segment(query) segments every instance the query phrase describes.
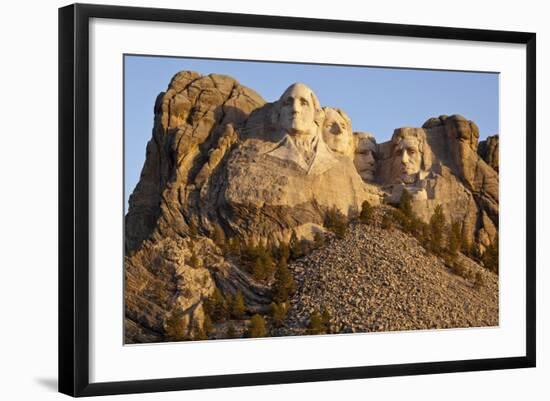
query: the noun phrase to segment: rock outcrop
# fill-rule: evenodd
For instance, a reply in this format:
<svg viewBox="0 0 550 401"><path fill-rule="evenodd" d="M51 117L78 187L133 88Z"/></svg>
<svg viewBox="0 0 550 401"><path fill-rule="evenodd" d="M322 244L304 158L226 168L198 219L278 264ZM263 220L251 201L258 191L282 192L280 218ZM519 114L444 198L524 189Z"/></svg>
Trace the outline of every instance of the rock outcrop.
<svg viewBox="0 0 550 401"><path fill-rule="evenodd" d="M498 172L488 165L477 153L479 133L477 126L460 115L454 115L428 119L421 128L402 128L396 129L391 141L378 145L378 160L377 180L387 190L389 202L398 203L404 188L413 196L413 208L417 215L427 222L438 204L441 205L448 220L460 222L465 239L472 243L478 244L481 252L489 245L495 241L498 233L498 221L499 183Z"/></svg>
<svg viewBox="0 0 550 401"><path fill-rule="evenodd" d="M129 200L129 207L126 219L126 250L136 250L145 239L160 239L188 235L190 225L195 224L203 228L196 209L199 203L201 189L215 186L210 180L220 168L226 154L237 140L235 129L244 124L252 111L265 104L264 100L252 90L242 86L230 77L219 75L202 76L198 73L185 71L175 75L166 90L158 96L155 105L155 114L152 138L147 145L147 155L140 179Z"/></svg>
<svg viewBox="0 0 550 401"><path fill-rule="evenodd" d="M498 172L499 170L499 138L498 134L493 136L488 136L486 140L480 141L477 150L480 157L489 165Z"/></svg>

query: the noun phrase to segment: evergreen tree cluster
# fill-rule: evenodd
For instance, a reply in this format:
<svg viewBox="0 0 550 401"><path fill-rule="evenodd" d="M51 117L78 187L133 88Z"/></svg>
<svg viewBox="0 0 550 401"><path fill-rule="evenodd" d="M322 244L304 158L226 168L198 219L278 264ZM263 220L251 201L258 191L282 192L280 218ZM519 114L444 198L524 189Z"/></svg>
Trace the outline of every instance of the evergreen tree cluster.
<svg viewBox="0 0 550 401"><path fill-rule="evenodd" d="M225 297L217 287L213 294L203 302L203 305L205 313L213 323L222 322L231 319L235 319L239 320L244 318L246 310L246 305L241 291L236 292L235 297L228 294Z"/></svg>
<svg viewBox="0 0 550 401"><path fill-rule="evenodd" d="M398 208L386 214L388 222L382 221L382 226L398 226L404 231L412 234L418 239L425 249L443 258L448 266L458 275L464 275L464 268L457 262L457 256L461 252L472 259L482 262L485 267L491 271L498 274L498 239L492 244L486 248L485 253L481 255L476 244L470 244L466 239L463 232L461 223L457 221L447 222L441 205L437 205L427 225L414 214L412 207L412 196L404 189ZM477 280L478 283L482 281L481 275Z"/></svg>

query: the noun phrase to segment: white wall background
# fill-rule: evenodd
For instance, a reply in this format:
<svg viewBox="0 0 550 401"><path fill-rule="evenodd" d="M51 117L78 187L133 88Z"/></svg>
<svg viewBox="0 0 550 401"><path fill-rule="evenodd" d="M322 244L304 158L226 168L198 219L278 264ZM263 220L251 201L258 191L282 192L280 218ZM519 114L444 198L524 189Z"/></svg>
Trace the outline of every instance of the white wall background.
<svg viewBox="0 0 550 401"><path fill-rule="evenodd" d="M0 16L2 56L0 80L2 120L0 154L1 188L0 203L1 270L0 290L1 320L0 339L0 398L8 400L40 400L61 399L66 397L56 393L57 359L57 8L68 3L52 0L11 2L4 4ZM463 0L459 2L425 1L420 0L364 3L342 0L335 2L279 0L270 2L204 0L200 2L162 1L121 1L109 0L111 4L161 7L324 18L526 31L536 31L538 44L537 65L538 195L538 342L538 367L534 369L375 379L233 389L207 390L189 392L123 396L126 399L170 400L174 399L229 400L263 399L269 400L314 398L320 400L332 400L337 398L435 400L495 399L499 400L516 399L546 400L550 398L547 320L550 298L543 291L550 283L544 267L550 256L550 248L544 242L550 230L550 216L543 206L550 194L550 185L545 179L550 173L550 159L543 160L550 141L544 134L549 128L543 112L550 108L548 75L550 51L550 28L544 2L529 0L507 3L495 1Z"/></svg>

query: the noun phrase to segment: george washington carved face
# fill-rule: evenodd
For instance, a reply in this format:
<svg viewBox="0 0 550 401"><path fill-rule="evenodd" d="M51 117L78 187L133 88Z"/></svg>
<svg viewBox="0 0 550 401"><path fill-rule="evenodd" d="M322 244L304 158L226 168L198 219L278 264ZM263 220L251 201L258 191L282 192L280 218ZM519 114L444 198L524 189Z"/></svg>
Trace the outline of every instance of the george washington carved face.
<svg viewBox="0 0 550 401"><path fill-rule="evenodd" d="M279 118L279 123L282 129L288 134L292 136L298 136L302 135L313 136L317 134L318 126L317 121L319 117L318 114L322 113L318 99L309 87L301 83L297 83L290 86L283 94L279 100L280 107Z"/></svg>

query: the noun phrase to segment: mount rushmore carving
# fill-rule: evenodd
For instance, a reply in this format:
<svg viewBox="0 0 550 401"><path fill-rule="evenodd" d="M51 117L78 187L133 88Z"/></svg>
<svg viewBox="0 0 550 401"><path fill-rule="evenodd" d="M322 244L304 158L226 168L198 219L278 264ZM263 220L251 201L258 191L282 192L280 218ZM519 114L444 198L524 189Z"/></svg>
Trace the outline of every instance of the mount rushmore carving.
<svg viewBox="0 0 550 401"><path fill-rule="evenodd" d="M314 92L303 83L292 84L275 103L267 103L258 94L227 76L215 75L204 76L186 71L177 74L156 102L153 136L147 147L147 156L140 180L130 198L126 224L126 248L135 250L143 240L186 234L192 225L204 233L212 233L216 226L220 226L228 237L239 236L246 240L275 242L287 240L303 224L322 224L325 211L334 206L346 215L357 215L365 199L374 205L384 202L398 203L404 189L412 194L414 211L426 222L437 205L441 205L449 221L460 221L467 238L482 248L493 242L498 232L498 155L494 150L499 137L492 138L489 164L478 154L478 127L460 115L432 117L419 128L397 128L390 141L378 144L370 133L352 131L352 122L343 110L322 106Z"/></svg>
<svg viewBox="0 0 550 401"><path fill-rule="evenodd" d="M293 236L311 238L315 232L322 231L327 211L336 209L349 218L358 216L364 200L373 205L399 202L405 189L412 197L412 209L426 223L440 204L448 222L459 222L464 237L481 251L497 241L499 211L498 136L490 137L478 147L479 131L475 123L457 115L430 118L419 128L396 128L390 141L379 144L369 132L354 132L351 119L337 105L323 106L312 89L302 83L291 84L277 101L271 103L230 77L214 74L203 76L195 72L183 71L173 77L166 91L157 96L154 108L154 124L139 182L130 197L125 223L126 271L126 337L141 341L155 340L156 333L162 332L163 317L178 301L188 322L204 322L202 299L212 294L215 286L233 294L241 290L250 308L261 310L269 304L269 290L254 282L229 261L210 253L202 255L215 269L208 272L205 266L196 266L195 271L185 273L178 261L213 248L208 240L221 232L227 239L238 238L244 243L271 244L288 243ZM146 255L167 255L154 271L141 260ZM143 282L160 286L154 302ZM180 278L168 287L159 281L162 275ZM192 288L187 283L200 279L203 284ZM197 235L202 238L197 243L189 240Z"/></svg>

